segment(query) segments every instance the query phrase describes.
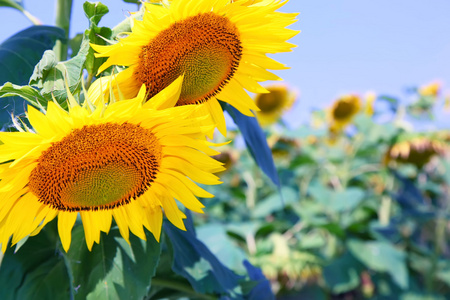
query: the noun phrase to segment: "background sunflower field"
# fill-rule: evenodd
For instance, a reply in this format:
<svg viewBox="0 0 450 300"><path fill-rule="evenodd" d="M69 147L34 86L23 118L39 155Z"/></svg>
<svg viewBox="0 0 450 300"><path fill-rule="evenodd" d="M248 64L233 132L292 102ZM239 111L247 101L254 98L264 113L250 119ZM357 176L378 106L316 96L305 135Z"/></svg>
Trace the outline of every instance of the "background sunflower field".
<svg viewBox="0 0 450 300"><path fill-rule="evenodd" d="M68 252L64 251L59 240L56 221L51 222L37 235L23 240L0 255L0 299L359 299L450 299L450 132L444 120L450 116L450 99L442 82L434 81L408 88L403 94L394 96L378 91L364 93L345 93L330 100L327 106L308 113L301 125L291 126L285 113L303 101L315 101L300 94L301 83L264 85L272 94L252 95L261 110L254 118L245 116L226 103L221 103L230 125L227 137L214 137L216 142L232 141L217 149L222 153L214 157L227 168L219 174L222 185L204 187L215 198L199 200L205 205L204 214L186 212L186 231L181 231L165 219L159 244L148 231L146 242L131 234L129 245L114 226L90 251L86 248L83 227L77 224L72 231L72 246ZM25 103L41 108L54 98L63 108L67 108L67 86L71 93L82 95L82 84L90 84L104 60L96 58L88 43L105 43L100 35L112 40L129 27L125 21L112 28L99 26L99 22L108 12L107 4L84 2L83 7L89 25L84 33L69 39L71 0L59 0L57 4L57 26L33 25L0 43L0 95L3 108L0 112L1 131L14 131L13 125L25 114ZM34 24L40 21L24 9L23 1L3 0L0 5L22 11ZM440 126L434 126L436 117L440 120Z"/></svg>

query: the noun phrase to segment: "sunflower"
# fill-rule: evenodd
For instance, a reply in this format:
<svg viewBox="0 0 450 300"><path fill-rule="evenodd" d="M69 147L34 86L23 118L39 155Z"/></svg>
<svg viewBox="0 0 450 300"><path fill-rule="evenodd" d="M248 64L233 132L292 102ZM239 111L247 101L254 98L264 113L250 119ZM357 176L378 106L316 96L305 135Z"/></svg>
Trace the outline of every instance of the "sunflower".
<svg viewBox="0 0 450 300"><path fill-rule="evenodd" d="M343 130L348 124L352 122L354 116L361 110L362 106L362 101L358 95L346 95L341 97L334 102L332 106L327 112L327 116L330 128L330 132L336 133Z"/></svg>
<svg viewBox="0 0 450 300"><path fill-rule="evenodd" d="M295 101L296 97L296 94L288 89L286 85L274 85L267 87L268 93L258 94L255 98L256 104L260 110L256 112L257 119L261 125L265 126L270 125L278 121L286 110L290 109Z"/></svg>
<svg viewBox="0 0 450 300"><path fill-rule="evenodd" d="M375 112L375 108L374 108L377 97L376 93L372 91L370 91L365 94L365 96L364 113L368 116L373 116L374 112Z"/></svg>
<svg viewBox="0 0 450 300"><path fill-rule="evenodd" d="M115 44L106 46L92 45L97 57L108 57L107 61L99 68L99 73L114 65L129 67L109 78L103 78L102 84L96 81L90 95L97 99L101 98L99 93L111 86L116 94L119 90L127 98L135 96L142 84L147 84L149 98L161 91L180 75L185 75L181 93L176 105L200 104L202 113L207 112L222 134L226 134L225 119L218 99L228 103L247 116L253 116L252 110L259 109L244 89L256 93L264 93L268 91L257 83L267 80L281 80L266 69L275 70L287 69L284 65L266 56L267 53L289 52L294 46L286 41L299 32L285 28L295 22L296 13L281 13L275 11L288 1L274 0L251 1L207 0L190 1L180 0L172 0L169 5L154 5L144 2L145 10L142 21L135 20L130 34Z"/></svg>
<svg viewBox="0 0 450 300"><path fill-rule="evenodd" d="M442 85L440 81L434 81L427 84L420 87L419 86L418 92L420 96L425 97L434 97L434 98L438 97L440 92L441 88Z"/></svg>
<svg viewBox="0 0 450 300"><path fill-rule="evenodd" d="M398 141L388 149L384 159L384 163L387 164L391 161L395 161L399 163L409 163L421 168L425 165L435 156L441 156L450 150L449 145L438 137L426 136L422 134L405 134L400 136Z"/></svg>
<svg viewBox="0 0 450 300"><path fill-rule="evenodd" d="M143 86L135 98L90 108L78 105L73 96L69 97L69 113L52 101L44 114L29 105L27 112L27 117L34 130L20 128L22 132L0 132L0 166L0 241L4 253L11 236L13 245L29 235L35 235L50 221L57 217L59 234L63 248L67 251L71 243L71 232L78 215L83 223L87 247L91 249L94 242L99 243L101 231L109 232L113 216L123 238L129 241L129 231L145 240L144 226L159 240L164 212L170 222L182 230L186 229L182 220L186 217L178 208L174 197L188 209L201 213L203 206L196 197L213 197L210 193L197 186L194 181L204 184L219 184L219 179L212 173L224 170L220 163L210 157L219 153L209 148L212 143L205 141L205 129L199 125L203 120L191 117L197 106L187 106L158 110L162 103L159 93L154 100L143 103L146 93ZM166 89L164 95L178 95L173 90L182 89L179 79Z"/></svg>

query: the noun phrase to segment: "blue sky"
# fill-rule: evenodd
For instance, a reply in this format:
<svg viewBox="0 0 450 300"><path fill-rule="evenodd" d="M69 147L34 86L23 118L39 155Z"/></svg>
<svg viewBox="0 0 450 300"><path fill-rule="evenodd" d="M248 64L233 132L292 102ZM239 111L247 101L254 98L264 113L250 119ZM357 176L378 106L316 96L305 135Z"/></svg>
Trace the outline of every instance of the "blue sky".
<svg viewBox="0 0 450 300"><path fill-rule="evenodd" d="M279 11L290 12L300 12L299 21L290 27L302 32L290 41L298 46L293 52L274 55L274 58L288 65L292 68L278 73L289 85L299 90L301 95L296 106L287 116L293 125L306 122L311 109L327 107L337 96L345 93L354 92L362 94L369 90L382 94L388 94L405 98L405 89L409 87L424 84L436 79L440 80L444 85L444 91L450 92L450 19L448 15L450 8L450 1L446 0L413 1L401 0L376 0L291 0ZM32 24L18 12L8 8L0 8L0 17L2 24L0 31L0 42ZM54 25L54 0L23 0L25 7L45 24ZM111 11L102 21L100 25L107 26L114 26L126 16L128 11L136 11L136 5L117 0L104 1ZM74 0L71 35L81 32L89 25L82 10L83 1ZM450 128L449 113L440 115L436 123L440 127Z"/></svg>

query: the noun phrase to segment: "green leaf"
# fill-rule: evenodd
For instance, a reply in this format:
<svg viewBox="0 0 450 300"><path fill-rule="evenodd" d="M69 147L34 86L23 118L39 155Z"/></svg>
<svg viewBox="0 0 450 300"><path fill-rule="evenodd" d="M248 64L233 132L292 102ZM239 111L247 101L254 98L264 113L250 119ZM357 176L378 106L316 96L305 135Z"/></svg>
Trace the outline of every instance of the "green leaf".
<svg viewBox="0 0 450 300"><path fill-rule="evenodd" d="M139 0L123 0L124 2L129 3L141 4L141 1Z"/></svg>
<svg viewBox="0 0 450 300"><path fill-rule="evenodd" d="M324 267L323 271L323 275L326 283L333 293L336 294L344 293L352 290L358 287L360 282L360 275L361 269L359 262L351 255L347 252L342 256L334 260L328 265Z"/></svg>
<svg viewBox="0 0 450 300"><path fill-rule="evenodd" d="M0 98L7 97L11 97L18 96L24 99L34 106L38 107L42 104L46 103L46 99L40 95L39 91L29 86L21 86L15 85L9 82L0 87Z"/></svg>
<svg viewBox="0 0 450 300"><path fill-rule="evenodd" d="M0 0L0 7L10 7L18 10L22 12L24 11L23 6L20 4L19 4L21 1L5 0Z"/></svg>
<svg viewBox="0 0 450 300"><path fill-rule="evenodd" d="M27 84L30 76L33 72L33 68L40 59L45 50L51 49L54 45L57 39L64 39L64 31L60 28L48 26L32 26L16 34L0 44L0 76L0 86L7 82L11 82L18 85L23 85ZM10 115L12 112L16 115L24 114L24 100L17 97L8 97L1 100L0 124L10 124L11 120Z"/></svg>
<svg viewBox="0 0 450 300"><path fill-rule="evenodd" d="M93 44L101 45L105 45L106 43L105 39L109 39L112 32L110 28L106 27L99 27L97 26L103 16L109 12L109 10L107 6L99 2L91 3L86 1L83 5L86 17L90 20L90 29L85 33L89 38L89 42ZM96 75L97 71L101 64L105 62L107 58L96 58L94 55L95 51L90 47L86 59L85 66L88 73L91 78Z"/></svg>
<svg viewBox="0 0 450 300"><path fill-rule="evenodd" d="M0 73L0 85L8 81L17 84L26 84L33 71L33 68L40 59L45 50L52 49L57 39L64 39L64 31L60 28L49 26L32 26L16 34L2 43L0 46L0 67L2 71Z"/></svg>
<svg viewBox="0 0 450 300"><path fill-rule="evenodd" d="M280 201L280 197L278 193L272 194L264 199L258 202L255 208L251 212L254 217L260 218L264 218L273 213L282 210L286 205L297 202L299 200L299 196L297 192L291 187L283 186L281 189L281 193L283 196L284 203Z"/></svg>
<svg viewBox="0 0 450 300"><path fill-rule="evenodd" d="M64 102L67 98L65 80L67 80L70 91L74 93L81 88L81 79L83 67L90 47L89 45L89 41L86 37L82 43L80 50L76 56L69 60L64 62L57 62L55 54L52 50L47 50L35 68L29 84L37 87L41 89L41 93L47 100L51 99L52 95L60 102Z"/></svg>
<svg viewBox="0 0 450 300"><path fill-rule="evenodd" d="M271 288L270 283L264 275L261 270L261 269L254 266L249 262L246 259L243 263L249 275L250 280L258 284L250 290L248 294L246 294L246 299L251 300L274 300L275 298L272 292Z"/></svg>
<svg viewBox="0 0 450 300"><path fill-rule="evenodd" d="M378 97L377 97L376 101L384 101L388 103L392 112L396 112L398 108L400 102L397 98L386 95L382 95Z"/></svg>
<svg viewBox="0 0 450 300"><path fill-rule="evenodd" d="M397 249L389 243L380 241L362 241L353 239L348 241L347 245L352 254L365 265L371 269L376 271L389 273L395 283L402 289L407 289L409 283L408 273L405 260L406 254L402 251Z"/></svg>
<svg viewBox="0 0 450 300"><path fill-rule="evenodd" d="M83 4L83 9L87 18L88 18L91 23L97 26L103 16L109 12L109 11L108 7L100 2L96 2L92 3L87 1Z"/></svg>
<svg viewBox="0 0 450 300"><path fill-rule="evenodd" d="M221 262L223 264L232 270L239 271L243 270L242 262L246 257L245 252L240 248L235 245L230 239L223 224L209 222L209 223L196 229L197 233L198 239L204 243L210 250Z"/></svg>
<svg viewBox="0 0 450 300"><path fill-rule="evenodd" d="M334 193L334 197L331 201L331 205L334 210L338 212L348 211L352 210L358 206L360 202L364 199L365 193L362 189L351 187L345 190Z"/></svg>
<svg viewBox="0 0 450 300"><path fill-rule="evenodd" d="M185 221L187 229L186 231L180 230L169 222L164 222L163 227L165 233L169 238L172 246L174 258L172 268L174 272L182 276L188 280L196 292L204 294L215 294L226 295L234 299L238 299L242 297L242 292L239 283L243 278L237 275L221 263L202 242L196 238L191 216L188 212L188 219Z"/></svg>
<svg viewBox="0 0 450 300"><path fill-rule="evenodd" d="M111 29L106 27L96 27L94 24L89 31L89 37L90 43L100 45L104 45L106 44L105 40L100 37L110 38L111 34ZM96 58L94 54L95 52L93 48L89 48L89 51L87 56L85 65L86 69L91 76L97 75L98 68L108 59L103 57Z"/></svg>
<svg viewBox="0 0 450 300"><path fill-rule="evenodd" d="M70 299L70 282L67 270L65 266L64 255L57 246L57 237L53 234L56 230L56 222L54 221L47 225L37 236L30 237L24 245L15 253L13 248L8 248L1 263L0 270L0 299L4 300L23 299Z"/></svg>
<svg viewBox="0 0 450 300"><path fill-rule="evenodd" d="M311 184L308 190L309 194L317 201L325 207L330 210L336 212L340 212L349 211L353 209L360 204L363 199L364 201L365 192L358 188L351 187L345 190L341 191L333 191L330 189L317 182Z"/></svg>
<svg viewBox="0 0 450 300"><path fill-rule="evenodd" d="M67 255L73 272L73 282L76 290L75 299L143 299L151 283L151 279L154 275L160 256L160 244L156 241L151 233L146 232L147 241L142 240L133 235L130 235L130 245L121 237L118 228L113 229L107 234L102 233L100 243L94 244L91 252L86 247L83 230L83 226L77 226L72 235L72 245Z"/></svg>
<svg viewBox="0 0 450 300"><path fill-rule="evenodd" d="M221 102L221 104L228 113L239 128L244 138L247 148L257 164L260 168L272 181L279 189L281 187L276 167L274 163L271 151L267 143L266 137L255 117L249 117L244 115L229 104Z"/></svg>

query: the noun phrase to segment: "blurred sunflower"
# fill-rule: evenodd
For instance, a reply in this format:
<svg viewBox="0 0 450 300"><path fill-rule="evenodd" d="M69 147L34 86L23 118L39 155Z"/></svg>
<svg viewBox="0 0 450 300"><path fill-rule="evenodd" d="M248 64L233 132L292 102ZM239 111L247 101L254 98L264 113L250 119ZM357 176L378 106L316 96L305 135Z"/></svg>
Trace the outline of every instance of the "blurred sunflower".
<svg viewBox="0 0 450 300"><path fill-rule="evenodd" d="M345 95L336 100L331 107L327 112L327 117L330 129L330 131L335 133L340 131L344 129L349 123L351 123L355 115L361 110L362 106L362 101L358 95Z"/></svg>
<svg viewBox="0 0 450 300"><path fill-rule="evenodd" d="M296 94L288 89L286 85L275 85L267 87L269 93L257 94L255 98L256 104L260 110L256 112L256 116L259 122L263 126L267 126L272 124L278 121L281 117L285 111L289 110L292 106L296 99Z"/></svg>
<svg viewBox="0 0 450 300"><path fill-rule="evenodd" d="M364 97L365 98L364 109L364 113L368 116L372 116L374 113L374 107L377 96L375 92L371 91L370 91L366 93Z"/></svg>
<svg viewBox="0 0 450 300"><path fill-rule="evenodd" d="M419 86L418 92L420 96L425 97L436 97L439 95L441 88L441 82L437 81L433 81L433 82L427 84L420 87Z"/></svg>
<svg viewBox="0 0 450 300"><path fill-rule="evenodd" d="M401 163L409 163L421 168L430 161L433 156L439 155L443 155L449 148L445 141L429 136L413 133L415 134L405 134L399 137L398 141L388 149L384 159L384 163L387 164L391 161L395 161Z"/></svg>
<svg viewBox="0 0 450 300"><path fill-rule="evenodd" d="M202 104L200 113L209 115L221 133L225 135L226 131L225 119L218 99L230 104L246 115L253 116L252 111L259 109L244 89L256 93L268 92L257 83L267 80L279 80L279 77L267 71L286 69L284 65L266 56L267 53L289 52L295 45L285 42L299 32L285 28L295 22L296 13L281 13L275 11L288 1L274 0L251 1L209 0L188 1L182 0L172 0L169 5L164 4L160 6L144 2L145 10L142 21L135 20L130 34L115 44L107 46L91 45L97 53L96 57L108 57L107 61L99 68L99 73L114 65L120 65L128 68L99 82L94 82L90 95L97 99L101 93L111 86L116 94L120 91L127 98L135 96L143 83L148 87L148 99L159 92L181 75L186 75L177 105Z"/></svg>
<svg viewBox="0 0 450 300"><path fill-rule="evenodd" d="M446 95L444 102L444 111L445 111L449 112L450 110L450 95Z"/></svg>
<svg viewBox="0 0 450 300"><path fill-rule="evenodd" d="M212 173L223 170L221 164L207 155L218 155L204 138L204 129L200 124L203 120L191 117L197 107L188 106L157 110L162 103L160 95L155 95L155 100L144 103L146 91L142 86L136 98L98 106L91 109L86 106L80 106L70 94L68 113L55 103L49 102L45 115L29 105L27 115L34 130L18 128L22 132L0 132L0 160L2 167L0 171L0 241L4 253L11 235L13 245L29 235L35 235L51 220L58 216L58 230L63 247L67 252L71 243L71 231L79 214L83 223L87 245L90 250L94 242L99 243L101 231L108 233L113 216L122 236L128 241L130 232L145 240L144 226L151 231L158 241L160 236L163 214L177 227L184 230L184 214L178 209L175 198L190 210L201 213L203 206L195 196L208 197L213 196L195 184L194 180L203 184L218 184L220 180ZM180 90L182 81L178 80L166 89ZM166 90L164 95L177 93Z"/></svg>

